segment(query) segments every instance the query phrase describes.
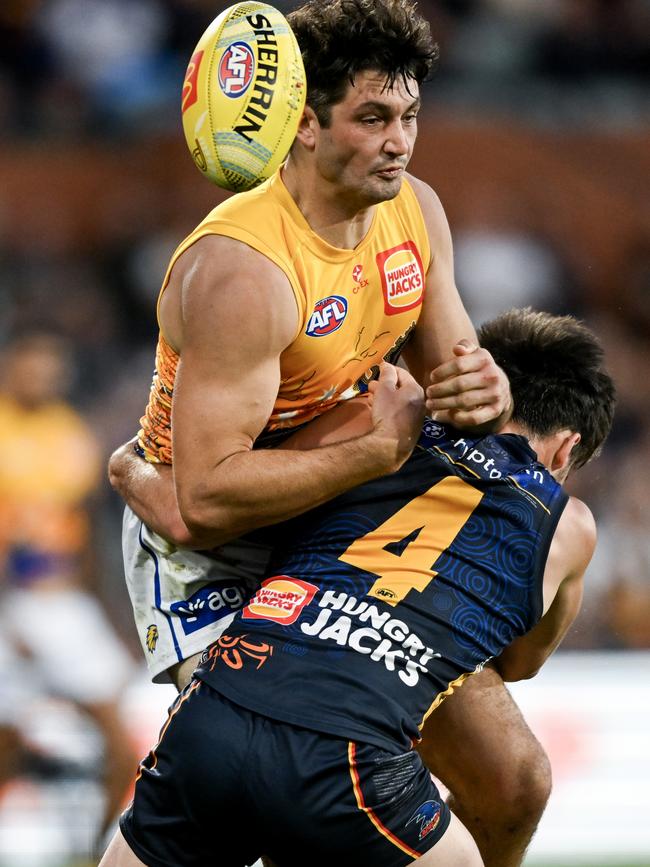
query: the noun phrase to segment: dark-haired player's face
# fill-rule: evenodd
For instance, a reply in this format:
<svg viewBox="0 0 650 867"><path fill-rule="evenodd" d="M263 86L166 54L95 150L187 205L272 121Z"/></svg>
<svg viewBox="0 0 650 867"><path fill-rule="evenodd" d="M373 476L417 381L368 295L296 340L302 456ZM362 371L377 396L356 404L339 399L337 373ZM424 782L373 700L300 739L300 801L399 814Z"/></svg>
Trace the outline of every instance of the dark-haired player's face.
<svg viewBox="0 0 650 867"><path fill-rule="evenodd" d="M410 159L417 134L417 115L420 103L418 84L413 80L409 80L408 88L400 76L391 89L386 88L386 74L373 71L365 71L356 75L354 83L349 85L343 100L332 107L329 127L320 127L316 153L319 171L323 177L361 207L367 206L396 197L400 189L404 171Z"/></svg>

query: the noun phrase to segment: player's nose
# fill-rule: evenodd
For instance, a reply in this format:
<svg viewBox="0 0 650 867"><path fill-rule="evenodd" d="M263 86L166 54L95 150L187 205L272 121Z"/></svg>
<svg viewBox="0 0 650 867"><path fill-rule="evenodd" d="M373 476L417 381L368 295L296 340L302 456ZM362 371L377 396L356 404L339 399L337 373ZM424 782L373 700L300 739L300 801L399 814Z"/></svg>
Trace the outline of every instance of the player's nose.
<svg viewBox="0 0 650 867"><path fill-rule="evenodd" d="M410 150L410 141L406 131L400 119L397 119L389 125L387 129L387 136L384 147L386 152L396 156L404 156L409 154Z"/></svg>

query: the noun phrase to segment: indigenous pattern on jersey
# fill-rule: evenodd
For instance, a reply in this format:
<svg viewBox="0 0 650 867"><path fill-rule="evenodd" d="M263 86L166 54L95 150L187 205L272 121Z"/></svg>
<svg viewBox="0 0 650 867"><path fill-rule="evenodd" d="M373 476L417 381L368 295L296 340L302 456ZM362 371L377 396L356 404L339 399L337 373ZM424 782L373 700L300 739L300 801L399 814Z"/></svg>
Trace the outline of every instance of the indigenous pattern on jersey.
<svg viewBox="0 0 650 867"><path fill-rule="evenodd" d="M161 297L168 283L172 267L180 255L201 237L212 234L230 236L261 252L285 273L294 293L300 324L293 342L280 357L281 385L266 431L301 425L339 402L364 390L383 359L394 361L415 326L424 296L425 276L432 259L428 237L421 211L410 183L405 180L397 198L376 205L372 226L355 250L334 248L312 230L283 183L279 172L258 188L234 196L217 206L173 254L161 291ZM151 461L171 462L170 417L178 355L160 335L156 356L156 365L149 403L140 425L139 444L141 453Z"/></svg>
<svg viewBox="0 0 650 867"><path fill-rule="evenodd" d="M198 676L236 703L272 718L380 746L414 743L426 717L453 688L538 622L542 612L542 579L549 546L567 497L521 436L493 435L473 440L427 419L415 453L397 474L372 481L273 531L277 548L266 580L222 636L204 655Z"/></svg>

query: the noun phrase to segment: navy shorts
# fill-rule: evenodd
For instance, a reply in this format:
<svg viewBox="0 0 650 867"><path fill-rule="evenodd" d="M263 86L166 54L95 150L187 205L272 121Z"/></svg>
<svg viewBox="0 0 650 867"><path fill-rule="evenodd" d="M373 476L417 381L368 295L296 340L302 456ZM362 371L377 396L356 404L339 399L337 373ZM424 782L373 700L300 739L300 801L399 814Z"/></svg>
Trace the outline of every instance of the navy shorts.
<svg viewBox="0 0 650 867"><path fill-rule="evenodd" d="M264 852L281 867L361 867L399 867L410 863L434 846L449 826L450 813L416 752L390 751L278 722L249 711L233 703L202 682L194 680L173 704L159 742L140 767L133 802L120 819L121 831L134 853L149 867L243 867L251 864Z"/></svg>

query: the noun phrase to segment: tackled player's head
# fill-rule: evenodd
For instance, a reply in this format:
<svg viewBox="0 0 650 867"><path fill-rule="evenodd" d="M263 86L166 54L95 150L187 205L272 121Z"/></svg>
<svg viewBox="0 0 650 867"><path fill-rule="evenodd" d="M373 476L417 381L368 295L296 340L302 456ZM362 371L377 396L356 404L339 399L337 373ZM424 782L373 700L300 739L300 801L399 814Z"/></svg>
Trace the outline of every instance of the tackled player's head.
<svg viewBox="0 0 650 867"><path fill-rule="evenodd" d="M391 86L401 78L408 90L409 81L415 81L419 85L428 77L438 56L438 49L432 38L429 23L417 13L415 5L411 0L310 0L287 17L300 47L305 67L308 88L307 103L314 111L321 126L328 127L331 106L341 101L357 73L370 70L386 73L387 88Z"/></svg>
<svg viewBox="0 0 650 867"><path fill-rule="evenodd" d="M556 316L528 308L509 310L481 327L478 334L481 345L490 352L509 378L514 404L512 420L532 435L546 437L566 428L580 435L580 440L573 448L571 455L572 468L581 467L598 452L611 428L615 403L614 382L604 366L604 354L597 337L582 323L570 316Z"/></svg>

